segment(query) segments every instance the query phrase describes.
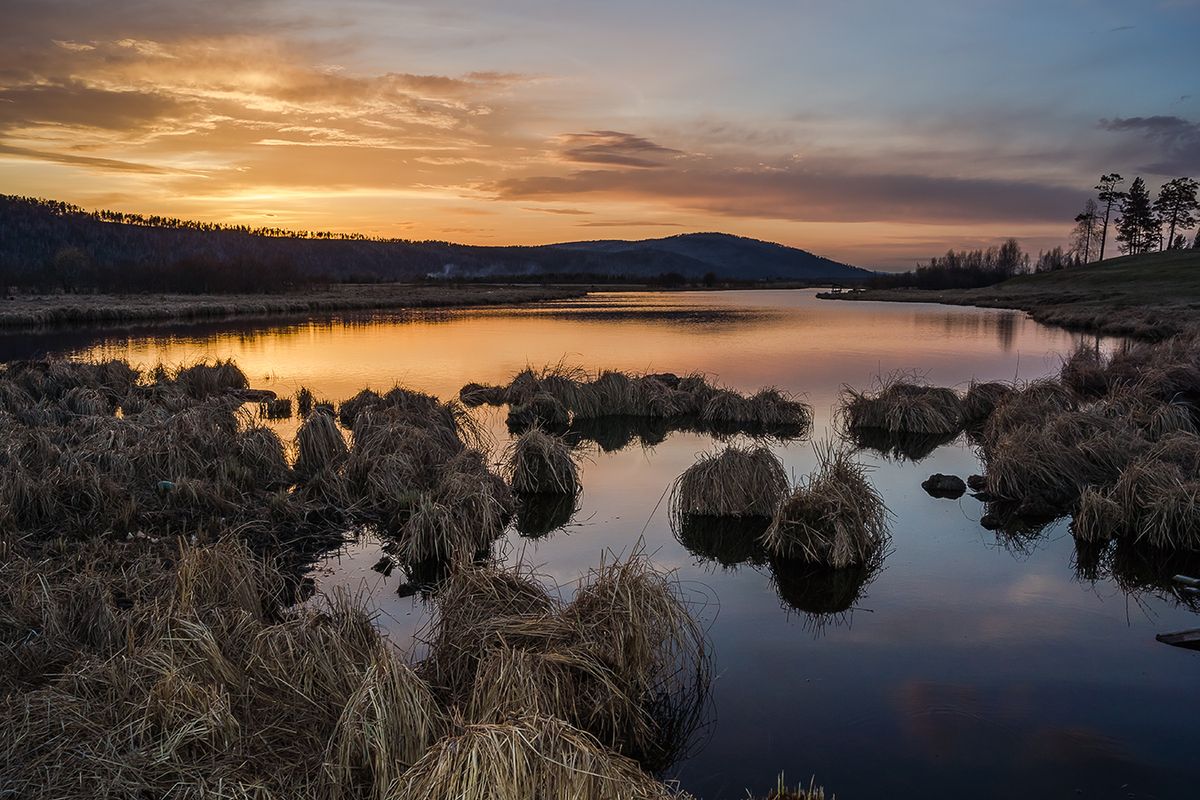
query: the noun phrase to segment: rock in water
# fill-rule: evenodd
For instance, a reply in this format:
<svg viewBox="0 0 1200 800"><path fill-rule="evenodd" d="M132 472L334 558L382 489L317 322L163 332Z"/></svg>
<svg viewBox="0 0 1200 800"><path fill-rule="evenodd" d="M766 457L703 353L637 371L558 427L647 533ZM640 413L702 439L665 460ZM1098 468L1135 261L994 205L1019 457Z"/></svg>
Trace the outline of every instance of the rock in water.
<svg viewBox="0 0 1200 800"><path fill-rule="evenodd" d="M967 486L962 479L956 476L937 473L932 475L922 483L922 488L930 495L937 498L954 499L960 498L966 491Z"/></svg>

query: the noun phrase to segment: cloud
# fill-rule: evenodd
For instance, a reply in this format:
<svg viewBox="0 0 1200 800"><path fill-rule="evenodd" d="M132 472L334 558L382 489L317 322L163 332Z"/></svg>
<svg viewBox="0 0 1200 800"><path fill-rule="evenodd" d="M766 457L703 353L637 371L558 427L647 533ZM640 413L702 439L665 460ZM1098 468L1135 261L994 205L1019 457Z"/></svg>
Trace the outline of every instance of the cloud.
<svg viewBox="0 0 1200 800"><path fill-rule="evenodd" d="M1155 116L1101 119L1100 128L1111 132L1140 134L1142 139L1152 147L1151 159L1139 169L1162 175L1188 175L1200 172L1200 123L1195 123L1177 116L1155 115Z"/></svg>
<svg viewBox="0 0 1200 800"><path fill-rule="evenodd" d="M181 171L151 165L106 158L83 156L66 153L51 152L11 146L0 143L0 155L16 156L20 158L38 160L72 166L82 166L107 171L165 175L170 174L186 174Z"/></svg>
<svg viewBox="0 0 1200 800"><path fill-rule="evenodd" d="M690 156L668 169L580 170L564 175L538 175L500 180L490 187L498 199L557 200L587 196L629 200L666 202L679 207L727 216L826 222L902 221L907 222L1039 222L1068 219L1086 193L1072 188L1032 182L863 171L857 167L835 161L817 165L789 163L743 165Z"/></svg>
<svg viewBox="0 0 1200 800"><path fill-rule="evenodd" d="M122 131L143 127L180 111L180 103L164 95L132 89L117 91L91 86L76 80L11 85L0 88L0 132L7 128L47 125L56 126L75 126Z"/></svg>
<svg viewBox="0 0 1200 800"><path fill-rule="evenodd" d="M526 206L521 208L523 210L558 215L576 216L581 215L591 215L593 212L580 209L570 208L534 207L530 207Z"/></svg>
<svg viewBox="0 0 1200 800"><path fill-rule="evenodd" d="M565 160L580 163L637 168L654 168L664 166L669 159L683 155L681 151L659 145L645 138L624 132L600 130L583 133L570 133L560 136L561 155Z"/></svg>
<svg viewBox="0 0 1200 800"><path fill-rule="evenodd" d="M622 228L633 227L664 227L683 228L689 226L679 223L657 221L635 220L610 220L608 221L588 221L576 223L576 227L595 228L614 228L618 227Z"/></svg>

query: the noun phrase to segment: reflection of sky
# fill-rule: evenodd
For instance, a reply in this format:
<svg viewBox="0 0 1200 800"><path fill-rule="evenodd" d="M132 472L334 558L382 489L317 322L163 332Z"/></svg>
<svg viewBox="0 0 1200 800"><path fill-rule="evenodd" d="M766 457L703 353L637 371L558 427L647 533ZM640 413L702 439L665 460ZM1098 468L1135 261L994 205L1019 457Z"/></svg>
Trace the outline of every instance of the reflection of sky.
<svg viewBox="0 0 1200 800"><path fill-rule="evenodd" d="M907 796L1064 796L1079 788L1106 797L1128 782L1120 796L1178 796L1190 754L1183 752L1194 724L1196 655L1154 643L1153 632L1195 626L1192 615L1152 599L1134 605L1110 584L1082 585L1071 572L1072 542L1064 524L1053 525L1032 550L1012 554L976 524L983 511L977 500L932 500L918 486L931 471L968 475L979 467L966 446L946 446L916 466L868 456L874 480L893 513L893 553L844 624L815 628L802 614L783 610L766 574L747 566L729 572L698 562L670 534L664 491L711 441L693 434L676 434L655 449L603 454L591 449L583 465L584 496L575 526L536 542L510 534L503 545L570 592L570 585L606 551L627 552L641 541L663 567L677 568L714 641L717 723L705 748L678 769L684 786L708 798L743 796L745 787L764 789L782 769L792 781L816 777L843 797ZM614 304L714 312L765 307L764 315L710 313L712 324L645 323L635 314L512 313L456 314L436 322L367 326L298 326L193 339L110 338L97 349L144 364L232 355L257 385L288 392L303 384L336 401L367 384L384 389L396 380L449 398L465 381L502 382L526 364L568 363L639 370L704 371L744 391L771 384L805 394L816 410L818 435L831 425L830 413L842 384L864 387L878 374L916 367L938 384L961 385L970 379L1029 378L1052 371L1075 337L1003 312L933 306L817 302L802 291L616 296ZM424 620L422 601L394 595L400 572L385 580L370 570L380 553L370 541L327 564L322 584L372 589L386 627L403 643ZM777 447L790 473L803 476L813 465L811 446L800 443ZM504 414L491 409L484 418L499 436Z"/></svg>

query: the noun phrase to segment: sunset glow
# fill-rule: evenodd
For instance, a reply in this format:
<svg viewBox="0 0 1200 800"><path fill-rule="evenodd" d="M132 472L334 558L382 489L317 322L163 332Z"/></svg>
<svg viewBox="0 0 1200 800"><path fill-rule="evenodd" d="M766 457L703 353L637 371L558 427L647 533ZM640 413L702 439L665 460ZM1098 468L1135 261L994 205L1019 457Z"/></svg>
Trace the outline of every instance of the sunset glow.
<svg viewBox="0 0 1200 800"><path fill-rule="evenodd" d="M903 8L863 3L604 3L398 3L370 0L333 4L263 0L193 4L15 0L6 3L0 55L0 180L6 193L51 197L85 206L224 222L485 244L524 244L718 230L782 242L855 264L895 267L954 247L979 246L1017 235L1031 250L1061 244L1098 174L1108 170L1145 175L1150 183L1200 169L1200 95L1195 95L1200 4L1179 0L1133 6L1117 2L963 3L923 0Z"/></svg>

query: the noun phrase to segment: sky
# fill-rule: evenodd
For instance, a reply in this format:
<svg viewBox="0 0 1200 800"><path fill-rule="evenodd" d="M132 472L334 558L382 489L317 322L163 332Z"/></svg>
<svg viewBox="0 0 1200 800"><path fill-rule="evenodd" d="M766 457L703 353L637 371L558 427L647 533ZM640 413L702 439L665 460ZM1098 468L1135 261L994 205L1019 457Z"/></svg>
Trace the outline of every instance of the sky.
<svg viewBox="0 0 1200 800"><path fill-rule="evenodd" d="M1200 177L1200 0L990 0L910 0L906 2L711 1L389 0L191 0L0 0L0 193L47 197L84 206L232 223L486 244L529 244L599 238L641 238L713 230L777 241L861 266L899 268L954 248L984 246L1014 235L1033 252L1066 242L1073 220L1102 172L1142 175L1152 187L1180 174Z"/></svg>

